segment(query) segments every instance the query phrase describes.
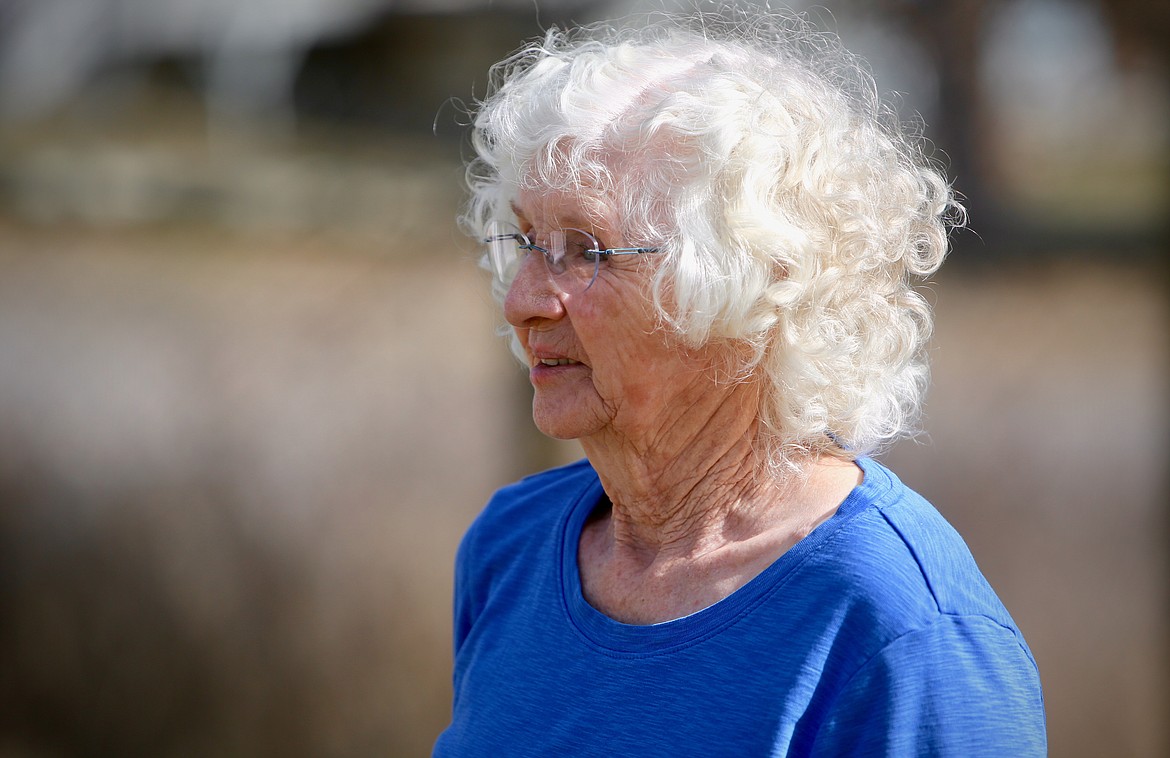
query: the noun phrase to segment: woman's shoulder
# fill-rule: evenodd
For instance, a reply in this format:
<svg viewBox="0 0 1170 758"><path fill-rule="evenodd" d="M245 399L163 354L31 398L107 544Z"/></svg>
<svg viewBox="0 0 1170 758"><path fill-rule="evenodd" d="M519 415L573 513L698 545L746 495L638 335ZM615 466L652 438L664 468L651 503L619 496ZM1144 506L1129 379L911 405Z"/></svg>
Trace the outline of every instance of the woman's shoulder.
<svg viewBox="0 0 1170 758"><path fill-rule="evenodd" d="M494 493L477 519L476 523L500 520L512 520L518 517L539 518L554 514L559 515L562 510L556 505L566 505L577 500L587 491L598 483L597 475L587 460L583 459L575 462L526 476L515 482L502 487Z"/></svg>
<svg viewBox="0 0 1170 758"><path fill-rule="evenodd" d="M533 588L532 572L556 567L556 547L559 543L562 524L574 505L601 488L596 475L586 462L579 462L530 476L498 490L465 533L458 549L455 565L455 636L457 648L461 646L481 613L493 596L522 597Z"/></svg>
<svg viewBox="0 0 1170 758"><path fill-rule="evenodd" d="M527 476L496 491L469 528L463 539L462 550L480 552L479 548L490 545L494 551L515 554L518 541L547 537L575 503L600 486L596 473L586 460L576 462Z"/></svg>
<svg viewBox="0 0 1170 758"><path fill-rule="evenodd" d="M587 485L597 481L597 475L587 459L581 459L577 461L528 475L497 490L489 503L489 508L498 501L514 501L537 495L546 496L550 489L555 490L567 487L572 487L576 484Z"/></svg>
<svg viewBox="0 0 1170 758"><path fill-rule="evenodd" d="M819 562L827 575L834 575L843 586L836 588L862 604L870 606L891 625L909 627L932 623L940 616L981 616L1015 631L1015 624L977 564L973 554L961 536L931 503L901 482L895 474L877 462L869 459L858 462L866 473L865 481L854 494L858 501L852 504L852 516L821 554Z"/></svg>

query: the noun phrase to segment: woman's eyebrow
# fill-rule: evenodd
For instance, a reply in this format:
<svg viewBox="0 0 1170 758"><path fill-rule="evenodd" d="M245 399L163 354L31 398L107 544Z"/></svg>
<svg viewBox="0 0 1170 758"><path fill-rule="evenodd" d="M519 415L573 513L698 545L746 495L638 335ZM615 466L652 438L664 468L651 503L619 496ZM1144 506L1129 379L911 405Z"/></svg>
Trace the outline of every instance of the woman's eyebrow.
<svg viewBox="0 0 1170 758"><path fill-rule="evenodd" d="M568 222L563 222L559 219L552 219L553 223L549 228L572 228L584 230L596 236L596 223L588 219L584 216L579 216L575 213L570 215ZM530 219L520 208L515 201L511 201L508 205L518 220L531 223ZM582 219L579 221L574 221L578 218Z"/></svg>

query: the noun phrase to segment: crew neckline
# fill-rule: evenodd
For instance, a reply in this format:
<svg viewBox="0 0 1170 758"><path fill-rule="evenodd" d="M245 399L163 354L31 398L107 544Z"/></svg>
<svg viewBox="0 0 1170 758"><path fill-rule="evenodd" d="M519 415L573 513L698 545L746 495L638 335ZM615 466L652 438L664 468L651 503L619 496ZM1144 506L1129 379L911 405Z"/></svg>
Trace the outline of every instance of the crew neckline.
<svg viewBox="0 0 1170 758"><path fill-rule="evenodd" d="M690 646L719 633L748 615L782 585L797 567L801 564L845 524L868 507L879 505L884 494L892 490L892 473L870 458L860 458L856 460L865 477L847 496L834 514L747 583L725 598L708 607L678 619L647 625L628 624L614 620L589 604L583 594L578 564L578 552L581 533L588 518L605 495L596 473L567 511L560 528L561 578L562 604L572 626L593 647L612 655L638 657L670 653Z"/></svg>

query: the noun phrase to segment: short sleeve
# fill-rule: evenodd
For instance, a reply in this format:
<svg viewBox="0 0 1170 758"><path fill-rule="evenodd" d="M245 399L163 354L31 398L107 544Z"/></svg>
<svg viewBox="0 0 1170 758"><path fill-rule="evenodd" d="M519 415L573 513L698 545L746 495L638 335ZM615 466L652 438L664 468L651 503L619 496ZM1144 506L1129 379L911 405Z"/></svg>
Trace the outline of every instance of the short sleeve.
<svg viewBox="0 0 1170 758"><path fill-rule="evenodd" d="M1038 672L1033 658L1015 632L986 617L942 615L930 625L900 636L861 667L835 699L816 737L813 754L823 756L1041 756L1047 756L1045 717Z"/></svg>

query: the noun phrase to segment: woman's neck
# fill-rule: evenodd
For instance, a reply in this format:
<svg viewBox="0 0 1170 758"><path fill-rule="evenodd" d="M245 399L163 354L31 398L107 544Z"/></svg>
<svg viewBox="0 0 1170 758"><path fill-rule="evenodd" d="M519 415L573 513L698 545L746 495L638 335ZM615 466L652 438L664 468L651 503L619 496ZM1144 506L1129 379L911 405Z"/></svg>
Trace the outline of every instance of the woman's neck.
<svg viewBox="0 0 1170 758"><path fill-rule="evenodd" d="M607 524L615 548L652 560L663 555L694 557L786 525L797 531L830 515L841 499L828 503L842 487L834 484L824 493L826 482L855 481L858 469L841 461L807 461L782 480L760 458L754 387L740 383L724 393L713 393L658 419L656 426L631 430L618 427L581 441L613 505Z"/></svg>
<svg viewBox="0 0 1170 758"><path fill-rule="evenodd" d="M597 610L624 623L645 624L673 620L713 605L745 585L837 511L838 506L861 479L861 470L852 462L835 459L810 460L787 480L779 480L755 457L752 434L747 434L716 455L698 456L694 450L679 450L677 458L620 458L586 447L613 507L586 524L578 544L578 563L584 596Z"/></svg>
<svg viewBox="0 0 1170 758"><path fill-rule="evenodd" d="M768 482L758 475L759 469L750 446L745 440L739 440L725 451L684 449L658 454L606 455L586 446L586 452L598 473L612 505L610 517L615 542L634 551L655 554L666 551L680 555L695 555L739 532L751 531L751 523L758 518L761 502L774 500L780 483Z"/></svg>

